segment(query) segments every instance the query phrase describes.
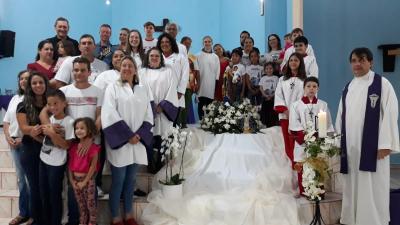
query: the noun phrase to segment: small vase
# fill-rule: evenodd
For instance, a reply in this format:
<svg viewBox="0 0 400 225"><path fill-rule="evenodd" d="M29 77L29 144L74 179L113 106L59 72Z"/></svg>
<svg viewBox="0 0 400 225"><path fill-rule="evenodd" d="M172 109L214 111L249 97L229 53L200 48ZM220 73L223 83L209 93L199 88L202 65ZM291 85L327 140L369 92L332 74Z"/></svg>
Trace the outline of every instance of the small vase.
<svg viewBox="0 0 400 225"><path fill-rule="evenodd" d="M176 185L161 185L162 187L162 193L164 197L164 198L169 199L173 199L182 198L183 196L183 183Z"/></svg>

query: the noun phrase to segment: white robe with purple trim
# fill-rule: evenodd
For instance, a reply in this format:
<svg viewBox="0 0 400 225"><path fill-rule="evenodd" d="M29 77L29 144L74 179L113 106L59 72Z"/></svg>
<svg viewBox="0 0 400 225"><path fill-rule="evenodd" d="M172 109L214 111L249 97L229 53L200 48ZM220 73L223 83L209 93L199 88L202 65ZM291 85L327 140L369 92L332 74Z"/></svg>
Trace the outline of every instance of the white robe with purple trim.
<svg viewBox="0 0 400 225"><path fill-rule="evenodd" d="M178 102L178 98L176 89L177 83L175 75L170 67L163 67L159 69L152 69L144 68L139 71L139 82L146 84L150 87L155 107L161 103L165 103L169 105L172 109L177 111L179 105ZM169 113L172 113L168 110L164 110L164 108L162 113L156 113L154 120L154 127L153 132L154 136L159 135L164 135L173 125L173 123L176 118L168 118Z"/></svg>
<svg viewBox="0 0 400 225"><path fill-rule="evenodd" d="M361 77L356 77L351 81L346 98L346 133L347 145L348 167L348 174L343 174L343 195L341 219L341 223L349 225L387 225L390 219L389 210L390 168L390 156L377 161L377 165L376 172L359 171L362 140L367 98L368 92L368 88L372 83L374 76L374 72L370 70L367 74ZM378 149L389 149L395 152L400 152L399 142L398 121L398 102L393 87L386 78L382 77L381 109L380 114L378 145ZM336 123L336 129L339 134L341 131L341 124L342 104L340 100Z"/></svg>
<svg viewBox="0 0 400 225"><path fill-rule="evenodd" d="M185 108L185 97L184 97L189 80L189 63L188 59L184 55L175 53L174 53L167 57L164 56L164 60L166 65L170 66L173 70L176 77L177 85L177 92L181 93L182 95L180 99L179 100L179 107Z"/></svg>
<svg viewBox="0 0 400 225"><path fill-rule="evenodd" d="M114 167L121 167L133 164L133 163L147 165L147 155L145 145L141 142L144 141L152 141L151 129L153 125L153 114L151 104L151 93L149 89L146 85L139 84L134 86L133 91L129 84L118 81L106 87L104 102L102 109L101 116L102 125L106 141L106 151L108 160ZM134 145L129 143L129 138L135 133L139 134L143 140L140 142ZM116 149L111 149L109 141L111 137L113 142L124 143L122 146ZM147 122L147 128L151 128L144 131L146 135L140 135L140 130ZM108 137L109 132L116 134ZM149 139L148 135L151 135L150 140L144 140ZM122 124L128 126L121 126Z"/></svg>

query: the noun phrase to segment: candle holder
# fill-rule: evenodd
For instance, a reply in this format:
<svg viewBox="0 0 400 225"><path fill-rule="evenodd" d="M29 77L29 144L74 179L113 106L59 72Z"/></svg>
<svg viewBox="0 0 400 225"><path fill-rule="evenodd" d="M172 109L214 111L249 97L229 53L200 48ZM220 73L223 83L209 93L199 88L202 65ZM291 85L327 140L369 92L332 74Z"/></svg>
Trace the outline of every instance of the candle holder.
<svg viewBox="0 0 400 225"><path fill-rule="evenodd" d="M318 200L316 201L315 202L315 208L313 220L311 221L310 225L320 225L324 224L325 225L325 223L322 217L321 211L320 208L320 201Z"/></svg>

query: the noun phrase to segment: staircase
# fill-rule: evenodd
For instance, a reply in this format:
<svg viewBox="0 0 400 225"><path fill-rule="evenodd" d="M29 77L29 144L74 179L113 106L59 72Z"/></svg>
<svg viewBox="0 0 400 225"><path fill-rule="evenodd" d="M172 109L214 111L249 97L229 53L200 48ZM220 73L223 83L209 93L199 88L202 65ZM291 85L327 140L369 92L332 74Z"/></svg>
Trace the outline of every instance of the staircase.
<svg viewBox="0 0 400 225"><path fill-rule="evenodd" d="M0 132L0 225L8 225L8 222L19 213L18 206L18 192L16 175L11 154L4 137L2 129ZM334 172L331 180L327 182L325 186L328 192L325 199L320 203L322 216L326 225L334 225L339 224L340 213L341 209L341 177L338 171L338 163L332 160L331 164L334 165ZM297 203L299 210L299 217L302 225L308 225L312 219L315 205L311 202L303 198L298 198ZM103 225L109 224L111 218L108 203L108 194L107 196L98 199L98 224ZM137 179L137 187L147 193L151 192L151 187L153 175L146 173L143 167L138 174ZM140 217L144 208L146 207L147 203L146 197L135 197L133 204L134 214L139 223L141 223ZM103 176L103 187L104 191L108 192L111 184L111 176L109 171L105 169Z"/></svg>

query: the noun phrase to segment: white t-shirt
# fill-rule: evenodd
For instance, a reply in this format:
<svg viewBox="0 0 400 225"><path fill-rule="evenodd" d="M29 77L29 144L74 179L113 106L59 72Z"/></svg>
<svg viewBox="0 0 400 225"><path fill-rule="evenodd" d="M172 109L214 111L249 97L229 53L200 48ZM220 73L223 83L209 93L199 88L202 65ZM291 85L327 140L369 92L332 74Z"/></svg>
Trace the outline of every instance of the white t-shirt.
<svg viewBox="0 0 400 225"><path fill-rule="evenodd" d="M116 81L120 79L120 72L116 70L107 70L98 75L94 83L92 84L99 88L104 92L109 84L115 83Z"/></svg>
<svg viewBox="0 0 400 225"><path fill-rule="evenodd" d="M259 83L261 77L263 73L263 67L260 65L248 65L247 67L246 65L245 73L249 75L249 78L253 86L257 86Z"/></svg>
<svg viewBox="0 0 400 225"><path fill-rule="evenodd" d="M66 163L67 155L67 149L63 149L55 146L49 137L46 136L43 141L43 143L40 154L40 159L45 163L48 165L53 166L60 166L65 164ZM58 120L53 117L55 116L51 116L50 119L50 123L53 124L59 124L64 127L65 134L64 139L67 140L71 140L75 138L73 123L74 123L74 119L70 116L66 116L62 119Z"/></svg>
<svg viewBox="0 0 400 225"><path fill-rule="evenodd" d="M62 82L68 84L66 85L73 83L74 81L73 72L72 74L73 68L73 60L80 56L76 56L74 57L70 57L64 60L54 78L54 79ZM96 58L95 58L93 62L91 64L91 73L89 77L89 83L93 83L98 75L102 72L107 70L109 69L108 65L104 62Z"/></svg>
<svg viewBox="0 0 400 225"><path fill-rule="evenodd" d="M267 96L274 96L276 87L277 87L278 81L279 80L278 76L273 75L271 76L270 76L265 75L261 77L259 84L262 89Z"/></svg>
<svg viewBox="0 0 400 225"><path fill-rule="evenodd" d="M18 122L16 116L16 112L18 104L23 101L24 96L22 95L16 95L10 100L9 105L7 111L2 121L10 124L9 129L10 138L11 137L21 137L23 136L22 133L19 128Z"/></svg>
<svg viewBox="0 0 400 225"><path fill-rule="evenodd" d="M245 53L243 49L243 54L241 58L241 64L244 64L242 65L247 66L251 64L250 59L250 58L249 54Z"/></svg>
<svg viewBox="0 0 400 225"><path fill-rule="evenodd" d="M97 87L93 85L85 89L80 89L76 88L74 84L70 84L59 89L65 93L65 95L68 103L67 112L68 115L75 119L83 117L88 117L94 120L96 119L96 111L97 107L101 107L103 100L103 91Z"/></svg>
<svg viewBox="0 0 400 225"><path fill-rule="evenodd" d="M157 38L153 38L153 40L149 40L143 39L143 47L145 51L146 54L151 48L156 46L157 45L158 39Z"/></svg>
<svg viewBox="0 0 400 225"><path fill-rule="evenodd" d="M198 94L199 97L206 97L210 99L214 99L214 95L216 82L219 78L220 70L220 64L219 59L217 55L213 53L209 53L201 52L197 57L198 67L199 65L200 82L200 86Z"/></svg>

